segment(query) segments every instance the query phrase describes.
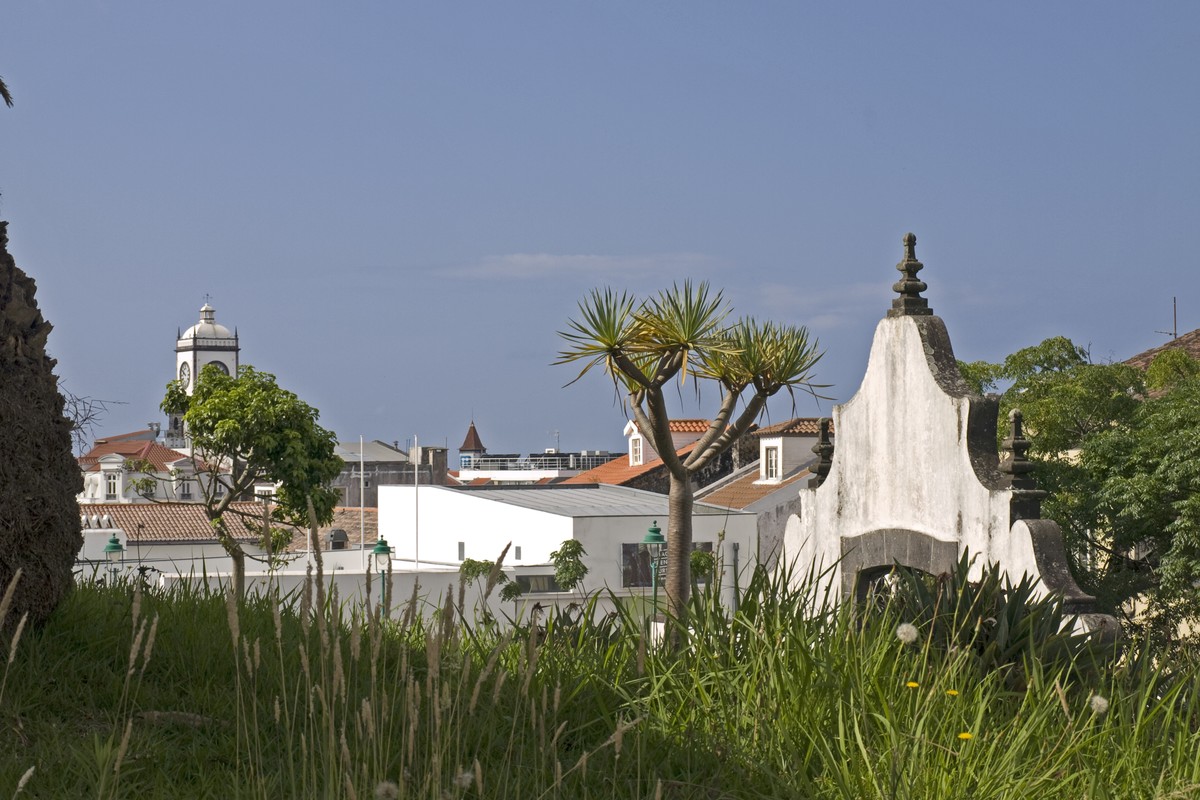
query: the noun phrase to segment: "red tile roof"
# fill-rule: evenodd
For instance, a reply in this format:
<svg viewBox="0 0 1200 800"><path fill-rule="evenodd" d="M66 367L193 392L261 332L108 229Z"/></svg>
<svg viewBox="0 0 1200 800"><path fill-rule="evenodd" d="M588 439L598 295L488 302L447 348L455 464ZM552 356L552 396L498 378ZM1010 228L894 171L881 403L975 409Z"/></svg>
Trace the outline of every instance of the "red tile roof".
<svg viewBox="0 0 1200 800"><path fill-rule="evenodd" d="M196 503L150 503L110 504L82 504L79 511L83 517L110 515L115 526L124 531L130 541L163 542L216 542L216 537L207 519L203 505ZM262 503L251 501L231 503L232 513L225 514L225 522L234 537L241 541L257 540L257 535L246 525L245 517L256 518L262 514Z"/></svg>
<svg viewBox="0 0 1200 800"><path fill-rule="evenodd" d="M348 536L348 549L355 550L360 549L364 542L368 551L379 538L378 508L363 508L361 517L359 507L337 507L334 511L334 518L330 524L319 529L318 534L322 550L330 550L329 533L336 528L344 530ZM298 530L287 550L291 552L304 552L308 549L307 530Z"/></svg>
<svg viewBox="0 0 1200 800"><path fill-rule="evenodd" d="M593 484L624 485L636 478L655 469L664 467L661 457L640 465L630 466L628 456L615 458L601 465L568 478L562 481L557 485L570 484ZM687 454L695 447L695 443L691 443L676 451L681 456Z"/></svg>
<svg viewBox="0 0 1200 800"><path fill-rule="evenodd" d="M170 464L188 458L180 452L160 445L152 441L115 438L98 440L92 450L78 459L81 468L87 471L96 471L99 467L99 461L102 457L115 454L123 457L127 460L145 460L153 464L156 471L163 472L168 471Z"/></svg>
<svg viewBox="0 0 1200 800"><path fill-rule="evenodd" d="M789 420L759 429L753 435L760 436L798 435L815 436L819 433L819 426L820 418L794 418ZM831 418L830 423L830 434L834 433L833 423Z"/></svg>
<svg viewBox="0 0 1200 800"><path fill-rule="evenodd" d="M1164 351L1171 349L1182 349L1194 358L1200 359L1200 328L1179 336L1164 344L1142 352L1128 359L1124 363L1145 370L1157 355Z"/></svg>
<svg viewBox="0 0 1200 800"><path fill-rule="evenodd" d="M758 483L760 474L756 464L754 469L748 470L747 474L729 481L709 493L701 493L696 499L708 504L741 510L785 487L795 484L812 473L806 468L778 482L766 483Z"/></svg>
<svg viewBox="0 0 1200 800"><path fill-rule="evenodd" d="M712 421L705 419L676 419L669 422L669 430L673 433L703 433L707 431Z"/></svg>

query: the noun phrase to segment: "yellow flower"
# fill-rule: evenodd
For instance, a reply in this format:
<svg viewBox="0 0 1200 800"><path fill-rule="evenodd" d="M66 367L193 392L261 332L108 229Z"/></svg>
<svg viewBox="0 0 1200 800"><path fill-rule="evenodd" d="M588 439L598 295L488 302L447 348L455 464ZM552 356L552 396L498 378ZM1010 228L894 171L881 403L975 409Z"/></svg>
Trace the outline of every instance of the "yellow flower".
<svg viewBox="0 0 1200 800"><path fill-rule="evenodd" d="M962 732L958 734L957 738L961 740L969 740L973 738L973 735L969 732Z"/></svg>
<svg viewBox="0 0 1200 800"><path fill-rule="evenodd" d="M952 689L946 691L946 694L953 697L957 696L960 694L958 690Z"/></svg>
<svg viewBox="0 0 1200 800"><path fill-rule="evenodd" d="M909 688L918 688L920 684L914 681L908 681L905 685Z"/></svg>

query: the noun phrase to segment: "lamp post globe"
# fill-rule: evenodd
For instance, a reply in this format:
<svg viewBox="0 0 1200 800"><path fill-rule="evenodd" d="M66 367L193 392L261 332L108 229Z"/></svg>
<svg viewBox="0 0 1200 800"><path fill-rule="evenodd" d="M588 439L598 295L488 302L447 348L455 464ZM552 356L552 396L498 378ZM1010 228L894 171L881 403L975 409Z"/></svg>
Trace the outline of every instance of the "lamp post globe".
<svg viewBox="0 0 1200 800"><path fill-rule="evenodd" d="M666 544L666 539L658 525L655 519L643 539L642 543L649 553L652 583L653 607L653 614L657 619L657 599L659 562L662 551Z"/></svg>
<svg viewBox="0 0 1200 800"><path fill-rule="evenodd" d="M119 563L122 559L125 549L114 532L105 545L103 550L106 562L108 563L110 572L113 574L114 578L119 570Z"/></svg>

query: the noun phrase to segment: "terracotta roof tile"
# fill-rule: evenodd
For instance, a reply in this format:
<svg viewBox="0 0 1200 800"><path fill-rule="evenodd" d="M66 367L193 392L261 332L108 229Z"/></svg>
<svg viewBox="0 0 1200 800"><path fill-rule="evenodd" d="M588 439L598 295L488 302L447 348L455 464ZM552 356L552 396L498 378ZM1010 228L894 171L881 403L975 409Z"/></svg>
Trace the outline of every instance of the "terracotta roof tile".
<svg viewBox="0 0 1200 800"><path fill-rule="evenodd" d="M601 465L564 480L558 485L567 484L593 484L624 485L637 477L656 469L664 467L661 457L637 466L630 466L628 457L619 456ZM680 455L684 455L692 451L696 443L691 443L676 451Z"/></svg>
<svg viewBox="0 0 1200 800"><path fill-rule="evenodd" d="M334 518L330 524L319 529L318 534L322 550L330 550L329 534L333 529L340 528L348 534L348 549L355 550L360 549L364 542L368 550L379 538L378 509L371 507L361 509L361 517L359 507L337 507L334 511ZM287 548L288 552L305 552L308 546L306 530L299 530Z"/></svg>
<svg viewBox="0 0 1200 800"><path fill-rule="evenodd" d="M204 506L198 503L107 503L80 505L81 516L110 516L115 526L123 530L130 541L165 542L215 542L216 538L205 514ZM261 514L262 503L248 501L231 503L231 508L235 513L226 514L225 520L235 538L242 541L256 540L258 536L245 524L243 515L254 517Z"/></svg>
<svg viewBox="0 0 1200 800"><path fill-rule="evenodd" d="M813 436L818 435L820 418L795 418L759 429L754 435L760 436L800 435ZM831 418L830 423L830 434L834 433L833 423Z"/></svg>
<svg viewBox="0 0 1200 800"><path fill-rule="evenodd" d="M1182 349L1194 358L1200 359L1200 328L1179 336L1171 341L1133 356L1123 363L1145 370L1157 355L1164 351L1171 349Z"/></svg>
<svg viewBox="0 0 1200 800"><path fill-rule="evenodd" d="M122 456L126 459L145 460L153 464L156 471L167 472L170 464L188 458L181 453L151 441L118 439L116 440L99 440L89 452L78 459L81 468L87 471L98 470L100 458L113 454Z"/></svg>
<svg viewBox="0 0 1200 800"><path fill-rule="evenodd" d="M673 433L703 433L707 431L711 423L708 419L676 419L669 422L669 430Z"/></svg>
<svg viewBox="0 0 1200 800"><path fill-rule="evenodd" d="M759 472L757 466L742 477L733 479L707 494L703 493L696 499L708 504L741 510L766 497L809 476L810 472L806 467L778 482L768 483L759 483Z"/></svg>

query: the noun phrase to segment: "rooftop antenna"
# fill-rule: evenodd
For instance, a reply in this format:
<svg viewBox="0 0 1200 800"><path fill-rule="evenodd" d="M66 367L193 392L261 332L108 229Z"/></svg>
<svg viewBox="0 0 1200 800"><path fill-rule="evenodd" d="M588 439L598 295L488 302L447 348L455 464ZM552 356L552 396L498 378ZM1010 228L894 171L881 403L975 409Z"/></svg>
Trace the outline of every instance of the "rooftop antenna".
<svg viewBox="0 0 1200 800"><path fill-rule="evenodd" d="M1178 339L1177 316L1177 297L1173 297L1173 326L1172 331L1154 331L1157 333L1170 336L1174 339Z"/></svg>

